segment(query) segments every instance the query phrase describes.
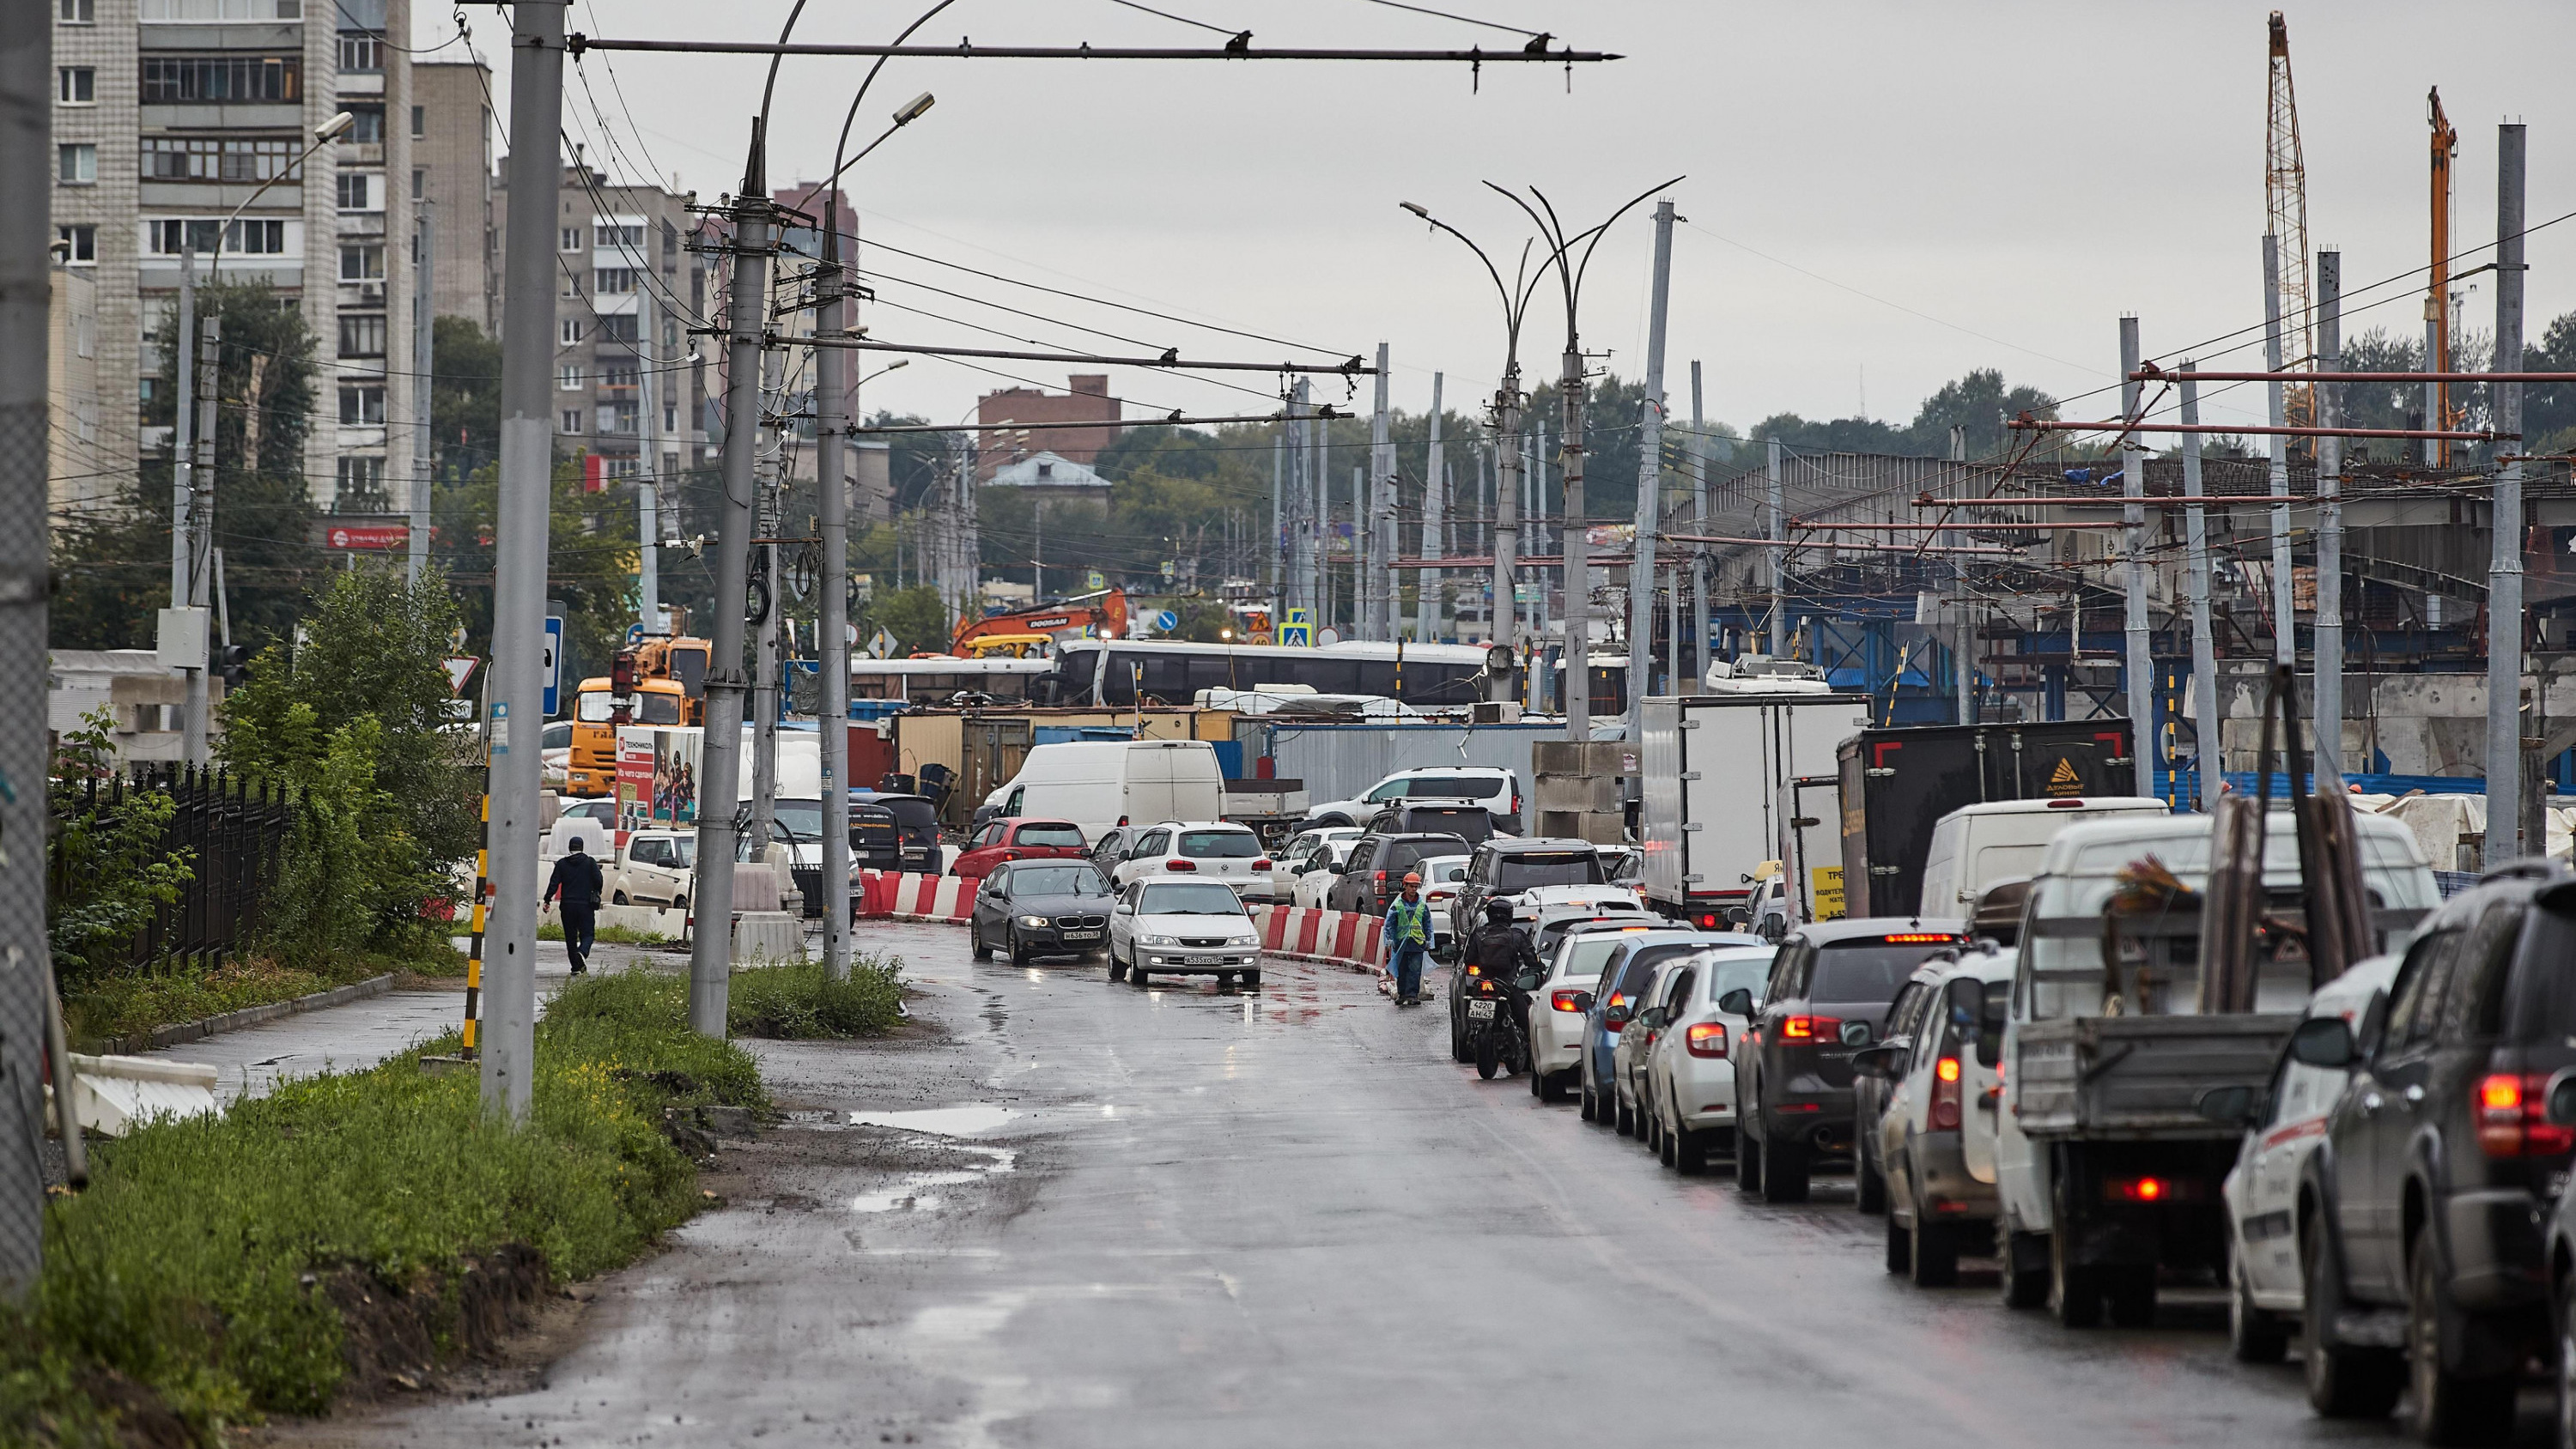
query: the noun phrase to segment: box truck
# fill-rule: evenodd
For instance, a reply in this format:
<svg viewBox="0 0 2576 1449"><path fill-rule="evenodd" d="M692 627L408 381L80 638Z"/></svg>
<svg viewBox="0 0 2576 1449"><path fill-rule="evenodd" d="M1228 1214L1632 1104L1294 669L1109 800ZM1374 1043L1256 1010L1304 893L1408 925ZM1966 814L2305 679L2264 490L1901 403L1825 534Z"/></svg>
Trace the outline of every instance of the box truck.
<svg viewBox="0 0 2576 1449"><path fill-rule="evenodd" d="M1784 857L1791 820L1782 814L1785 787L1798 777L1831 773L1837 744L1868 726L1868 696L1788 688L1646 699L1642 706L1640 835L1643 852L1642 888L1651 910L1707 928L1723 925L1730 909L1749 904L1756 866Z"/></svg>
<svg viewBox="0 0 2576 1449"><path fill-rule="evenodd" d="M1909 916L1920 911L1923 876L1936 822L1956 809L1981 802L2135 794L2130 721L2115 719L2072 721L1871 728L1842 741L1837 756L1845 905L1850 916ZM1957 915L1956 908L1937 908L1938 913Z"/></svg>

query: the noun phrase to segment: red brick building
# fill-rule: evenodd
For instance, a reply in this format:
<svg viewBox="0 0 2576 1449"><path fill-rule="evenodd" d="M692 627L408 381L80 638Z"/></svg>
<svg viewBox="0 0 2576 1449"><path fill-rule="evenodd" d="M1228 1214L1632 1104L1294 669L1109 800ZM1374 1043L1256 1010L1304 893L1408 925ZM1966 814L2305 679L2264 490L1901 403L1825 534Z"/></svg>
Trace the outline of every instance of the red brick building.
<svg viewBox="0 0 2576 1449"><path fill-rule="evenodd" d="M1109 395L1107 375L1071 375L1067 394L1049 394L1034 388L1010 388L983 395L979 402L978 421L984 425L1097 422L1099 427L1046 428L1023 435L1006 431L985 432L979 443L978 478L989 481L996 470L1043 451L1087 466L1094 462L1100 452L1120 435L1121 402Z"/></svg>

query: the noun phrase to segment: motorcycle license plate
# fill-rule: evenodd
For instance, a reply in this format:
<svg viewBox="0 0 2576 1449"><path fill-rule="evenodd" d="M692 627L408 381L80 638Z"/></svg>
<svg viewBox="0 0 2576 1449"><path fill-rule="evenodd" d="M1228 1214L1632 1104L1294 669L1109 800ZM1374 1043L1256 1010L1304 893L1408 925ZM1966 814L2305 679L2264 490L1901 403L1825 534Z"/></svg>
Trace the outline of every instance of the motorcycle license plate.
<svg viewBox="0 0 2576 1449"><path fill-rule="evenodd" d="M1080 941L1097 940L1102 936L1103 932L1096 930L1069 930L1061 933L1061 938L1067 941Z"/></svg>
<svg viewBox="0 0 2576 1449"><path fill-rule="evenodd" d="M1480 1020L1490 1019L1494 1016L1496 1004L1493 1000L1481 999L1468 1002L1468 1014L1471 1019Z"/></svg>

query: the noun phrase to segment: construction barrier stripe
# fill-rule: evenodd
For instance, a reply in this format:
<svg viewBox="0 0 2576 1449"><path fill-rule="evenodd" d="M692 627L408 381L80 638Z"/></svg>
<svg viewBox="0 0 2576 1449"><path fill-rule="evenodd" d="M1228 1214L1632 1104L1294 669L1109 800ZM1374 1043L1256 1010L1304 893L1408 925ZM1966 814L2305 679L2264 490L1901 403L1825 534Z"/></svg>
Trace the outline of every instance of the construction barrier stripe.
<svg viewBox="0 0 2576 1449"><path fill-rule="evenodd" d="M470 921L471 931L462 1030L462 1055L469 1060L476 1057L481 969L483 963L488 891L490 801L487 768L487 789L480 803L480 834L476 859L476 876Z"/></svg>
<svg viewBox="0 0 2576 1449"><path fill-rule="evenodd" d="M1257 905L1252 908L1265 952L1372 968L1381 964L1383 920L1373 915L1277 905ZM981 882L959 877L865 871L853 896L854 908L862 918L962 923L970 917Z"/></svg>

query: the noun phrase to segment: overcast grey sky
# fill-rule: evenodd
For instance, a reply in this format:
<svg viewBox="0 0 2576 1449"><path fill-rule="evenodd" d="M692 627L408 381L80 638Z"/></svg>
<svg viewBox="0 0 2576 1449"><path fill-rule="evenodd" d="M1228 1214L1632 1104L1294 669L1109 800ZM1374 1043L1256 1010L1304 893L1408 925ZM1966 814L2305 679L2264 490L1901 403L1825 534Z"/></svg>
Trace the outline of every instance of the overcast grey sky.
<svg viewBox="0 0 2576 1449"><path fill-rule="evenodd" d="M1503 349L1495 294L1470 255L1396 208L1417 200L1503 256L1527 231L1480 180L1539 185L1584 224L1666 176L1686 225L1676 231L1668 391L1685 417L1689 360L1705 361L1707 415L1740 428L1776 411L1908 421L1924 393L1976 366L2067 396L2113 380L2118 315L2138 312L2151 356L2260 322L2267 3L1685 3L1681 0L1430 0L1435 8L1531 28L1627 59L1573 70L1488 66L1474 92L1464 66L893 60L855 128L871 136L907 97L932 90L938 107L851 174L863 237L1030 281L1315 345L1337 357L1391 343L1397 406L1426 407L1434 369L1460 411L1493 386ZM2461 248L2493 240L2497 122L2528 122L2532 221L2576 210L2576 91L2564 83L2576 14L2567 4L2336 0L2287 10L2305 146L2312 245L2342 247L2347 294L2427 260L2426 89L2438 84L2460 139L2454 237ZM566 130L624 179L652 172L712 199L737 183L765 60L594 53L567 73ZM1125 348L1067 322L1202 356L1271 360L1284 349L1039 295L875 251L862 264L1059 319L1014 319L887 279L882 298L1055 346ZM1155 8L1254 34L1260 45L1512 46L1512 36L1356 0L1154 0ZM1218 37L1103 0L958 0L917 41L1195 45ZM1642 372L1651 227L1641 206L1601 246L1584 300L1584 341L1624 377ZM783 69L770 153L775 182L820 177L865 62L793 58ZM788 1L575 0L572 29L661 39L775 37ZM927 358L870 386L864 403L953 420L1004 378ZM2530 238L2530 334L2576 303L2576 220ZM1123 369L1112 388L1141 408L1262 413L1271 402L1202 381ZM799 40L887 41L930 2L809 4ZM887 340L1013 347L990 333L883 306L867 321ZM2386 302L2346 323L2420 333L2419 280L2358 297ZM1524 373L1554 371L1562 310L1543 300L1523 341ZM474 46L506 74L506 35L490 11L474 12ZM2213 421L2259 421L2260 396L2246 389L2213 405ZM455 33L442 7L419 4L415 37L426 47ZM2470 326L2493 325L2492 273L2466 303ZM999 368L1060 390L1064 368L1004 363Z"/></svg>

